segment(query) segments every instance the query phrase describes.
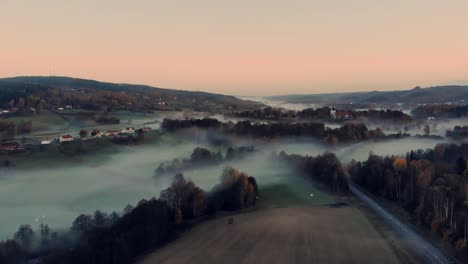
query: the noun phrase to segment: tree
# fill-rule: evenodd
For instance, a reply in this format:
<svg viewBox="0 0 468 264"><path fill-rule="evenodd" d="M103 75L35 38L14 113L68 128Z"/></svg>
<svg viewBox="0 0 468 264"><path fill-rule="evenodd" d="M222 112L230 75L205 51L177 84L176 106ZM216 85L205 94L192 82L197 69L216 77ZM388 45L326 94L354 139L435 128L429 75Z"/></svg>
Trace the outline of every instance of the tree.
<svg viewBox="0 0 468 264"><path fill-rule="evenodd" d="M466 169L467 167L467 163L465 159L461 156L456 160L456 170L458 174L463 174L463 173Z"/></svg>
<svg viewBox="0 0 468 264"><path fill-rule="evenodd" d="M107 222L107 215L99 210L95 210L93 218L94 226L101 227L105 226Z"/></svg>
<svg viewBox="0 0 468 264"><path fill-rule="evenodd" d="M250 176L231 167L226 167L221 176L221 183L216 186L213 190L213 193L215 193L216 200L220 202L220 208L227 210L236 210L244 208L255 204L258 194L258 187L256 186L256 182L254 178Z"/></svg>
<svg viewBox="0 0 468 264"><path fill-rule="evenodd" d="M91 216L89 215L82 214L76 218L72 224L71 230L74 231L81 233L86 231L92 228L93 226L93 220Z"/></svg>
<svg viewBox="0 0 468 264"><path fill-rule="evenodd" d="M430 127L427 123L424 128L424 131L425 135L429 135L430 133Z"/></svg>
<svg viewBox="0 0 468 264"><path fill-rule="evenodd" d="M23 253L20 246L16 241L12 240L6 240L8 241L0 242L0 263L5 264L12 264L23 263Z"/></svg>
<svg viewBox="0 0 468 264"><path fill-rule="evenodd" d="M17 107L18 107L20 111L24 111L25 106L25 102L24 98L20 97L17 103Z"/></svg>
<svg viewBox="0 0 468 264"><path fill-rule="evenodd" d="M51 237L51 232L49 226L46 224L42 224L41 222L40 227L41 243L41 247L43 248L47 248L49 245Z"/></svg>
<svg viewBox="0 0 468 264"><path fill-rule="evenodd" d="M9 108L10 109L14 108L15 104L15 100L13 99L11 99L8 104Z"/></svg>
<svg viewBox="0 0 468 264"><path fill-rule="evenodd" d="M22 247L23 248L27 250L31 250L33 245L35 234L33 230L30 225L21 225L18 230L14 235L14 238Z"/></svg>
<svg viewBox="0 0 468 264"><path fill-rule="evenodd" d="M80 138L85 138L87 136L88 132L85 130L80 130L79 134Z"/></svg>
<svg viewBox="0 0 468 264"><path fill-rule="evenodd" d="M125 215L130 213L134 208L135 207L130 204L127 204L123 210L123 214Z"/></svg>

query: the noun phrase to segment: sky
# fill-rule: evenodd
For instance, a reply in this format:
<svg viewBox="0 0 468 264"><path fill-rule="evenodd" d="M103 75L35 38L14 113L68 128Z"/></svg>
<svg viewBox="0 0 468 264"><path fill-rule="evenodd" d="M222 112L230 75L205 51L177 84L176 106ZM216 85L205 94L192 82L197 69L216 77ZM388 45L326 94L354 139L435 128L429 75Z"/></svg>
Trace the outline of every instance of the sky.
<svg viewBox="0 0 468 264"><path fill-rule="evenodd" d="M464 0L284 0L190 0L161 1L157 0L89 0L72 1L54 0L0 0L0 77L32 75L50 75L80 77L112 82L145 84L167 88L204 91L238 95L263 95L305 93L324 93L373 90L394 90L448 84L468 84L468 1Z"/></svg>

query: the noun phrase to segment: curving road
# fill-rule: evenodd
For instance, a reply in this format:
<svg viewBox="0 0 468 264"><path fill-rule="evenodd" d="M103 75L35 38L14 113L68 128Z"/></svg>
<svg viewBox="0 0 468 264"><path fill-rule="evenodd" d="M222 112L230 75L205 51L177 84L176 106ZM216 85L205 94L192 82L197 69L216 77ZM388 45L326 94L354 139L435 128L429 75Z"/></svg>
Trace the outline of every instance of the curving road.
<svg viewBox="0 0 468 264"><path fill-rule="evenodd" d="M350 183L350 190L363 202L372 209L394 228L396 232L400 234L403 237L407 239L409 243L414 249L418 253L429 263L445 264L446 263L456 263L440 249L425 239L415 232L412 228L405 224L390 212L382 207L357 186L356 184Z"/></svg>

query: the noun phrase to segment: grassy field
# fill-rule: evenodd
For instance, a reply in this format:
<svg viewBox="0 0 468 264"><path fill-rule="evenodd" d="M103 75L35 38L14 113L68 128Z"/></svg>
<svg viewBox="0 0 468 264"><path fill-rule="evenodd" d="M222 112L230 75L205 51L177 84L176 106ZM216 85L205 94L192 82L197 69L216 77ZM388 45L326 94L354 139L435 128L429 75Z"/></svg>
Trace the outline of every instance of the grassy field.
<svg viewBox="0 0 468 264"><path fill-rule="evenodd" d="M23 121L27 122L28 121L32 121L33 131L53 130L60 129L66 129L69 127L69 123L65 120L59 116L52 112L47 110L43 110L40 115L32 116L14 116L6 118L4 116L0 119L7 121L11 121L17 124Z"/></svg>
<svg viewBox="0 0 468 264"><path fill-rule="evenodd" d="M165 263L311 263L388 263L417 262L413 259L404 259L396 252L392 248L360 211L353 207L332 208L321 206L308 206L304 207L265 209L243 214L235 215L233 224L227 224L227 217L211 220L199 225L187 233L183 234L181 238L154 252L142 258L138 263L142 264Z"/></svg>
<svg viewBox="0 0 468 264"><path fill-rule="evenodd" d="M310 183L298 177L290 177L290 182L273 184L270 185L260 186L260 190L262 198L261 203L261 207L289 207L294 206L317 205L321 205L334 203L334 198L331 196L314 188Z"/></svg>

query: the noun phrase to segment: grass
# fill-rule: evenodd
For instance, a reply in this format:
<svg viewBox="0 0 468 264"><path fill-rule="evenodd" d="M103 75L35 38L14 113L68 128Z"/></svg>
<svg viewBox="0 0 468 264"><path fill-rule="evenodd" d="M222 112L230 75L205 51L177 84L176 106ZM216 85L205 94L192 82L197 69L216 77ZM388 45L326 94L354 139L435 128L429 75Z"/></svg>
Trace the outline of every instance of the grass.
<svg viewBox="0 0 468 264"><path fill-rule="evenodd" d="M35 116L13 116L8 118L2 117L0 119L6 121L11 121L17 124L23 121L27 122L28 121L32 121L33 131L36 131L52 129L65 129L69 126L68 122L59 116L52 112L44 109L41 113Z"/></svg>

